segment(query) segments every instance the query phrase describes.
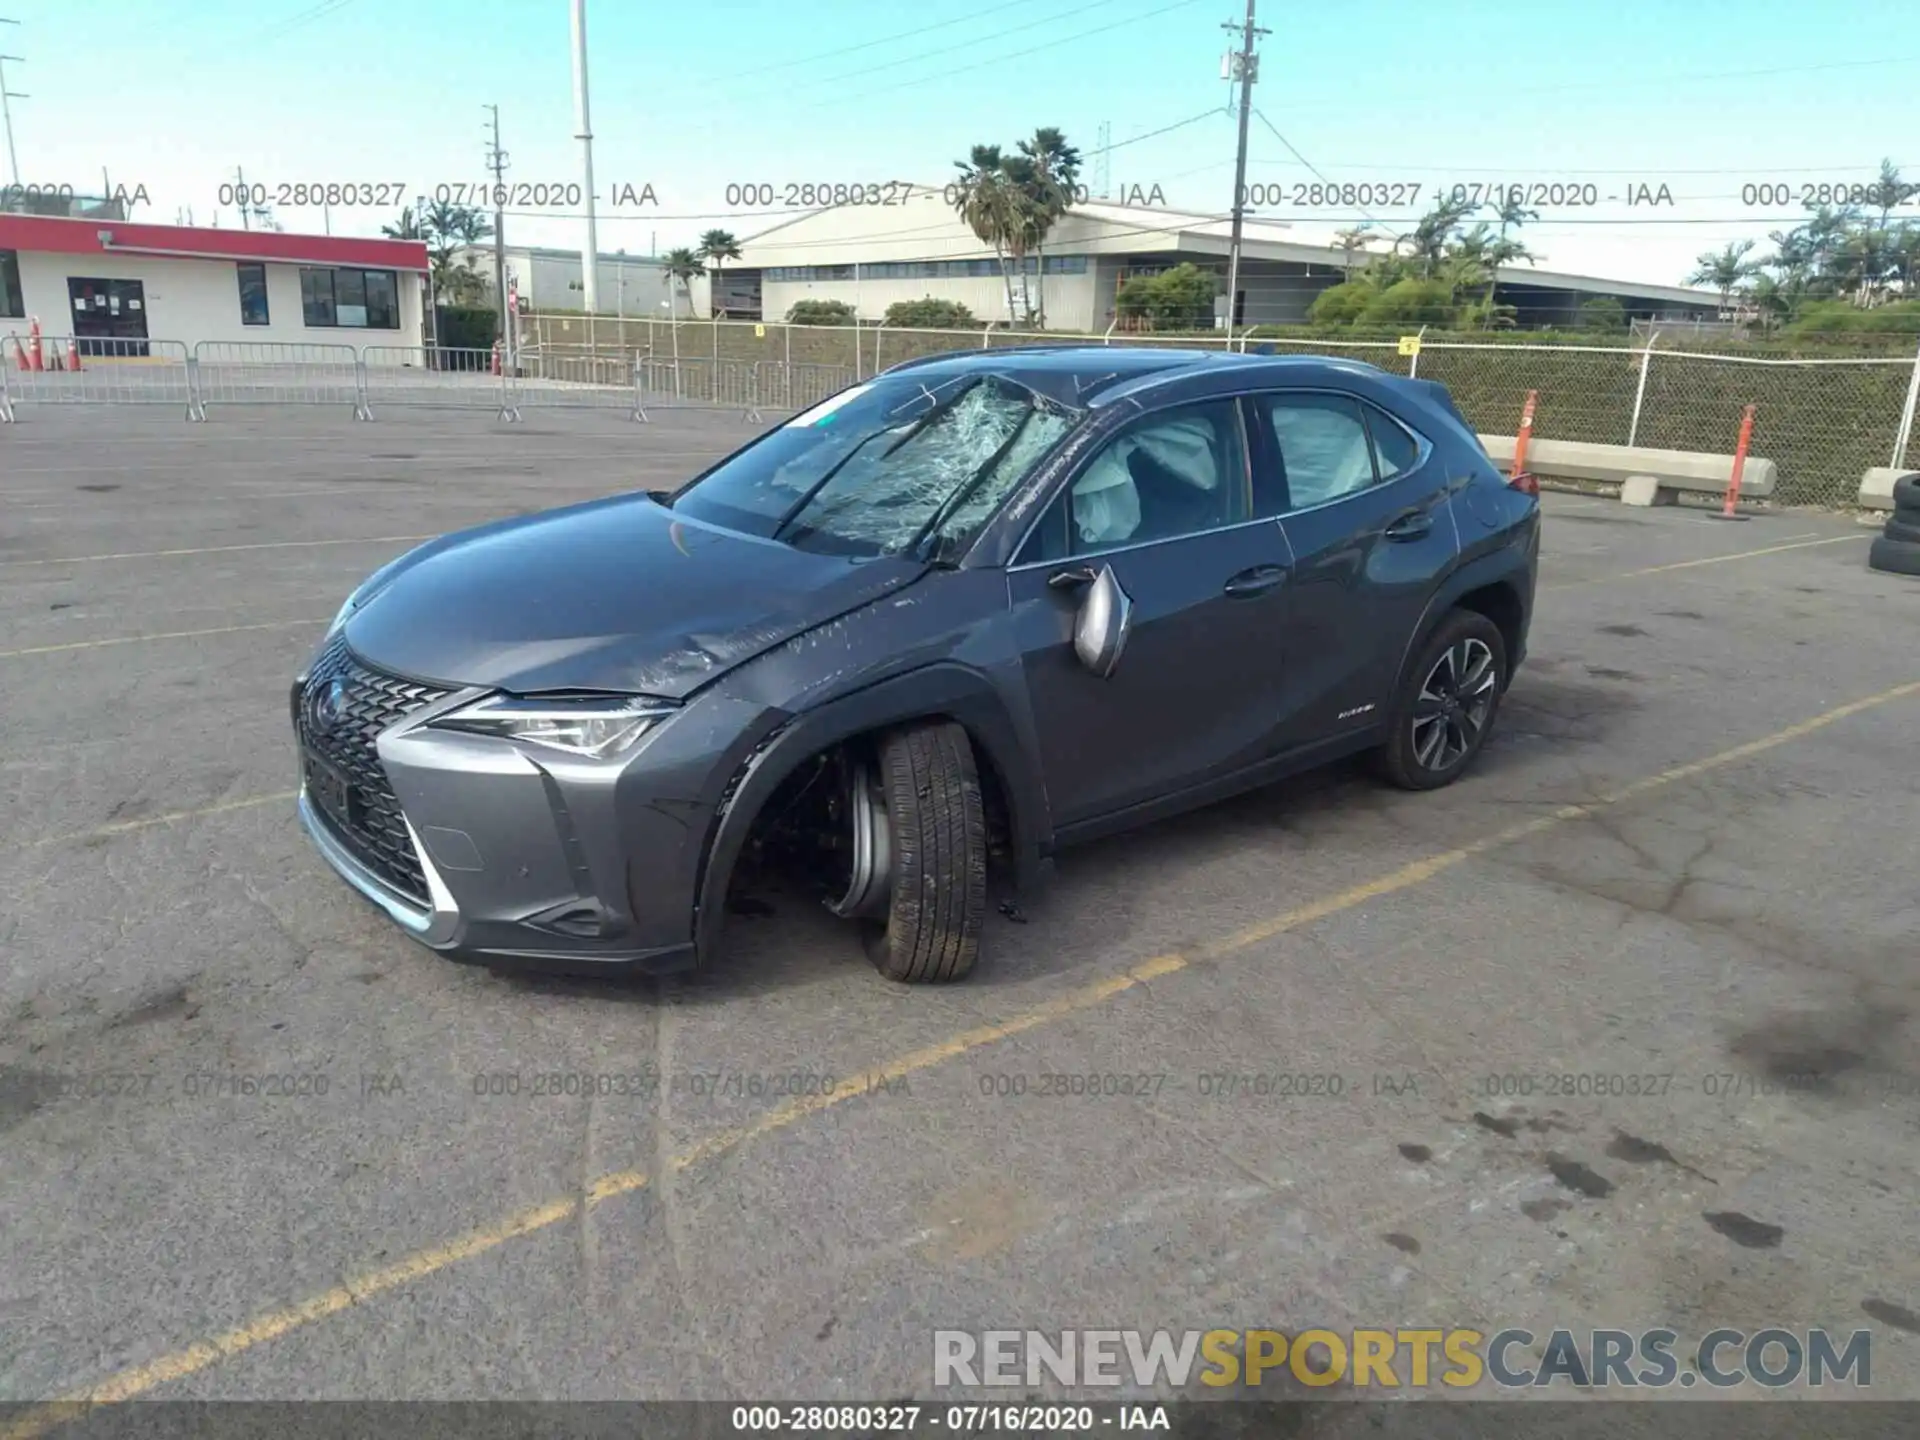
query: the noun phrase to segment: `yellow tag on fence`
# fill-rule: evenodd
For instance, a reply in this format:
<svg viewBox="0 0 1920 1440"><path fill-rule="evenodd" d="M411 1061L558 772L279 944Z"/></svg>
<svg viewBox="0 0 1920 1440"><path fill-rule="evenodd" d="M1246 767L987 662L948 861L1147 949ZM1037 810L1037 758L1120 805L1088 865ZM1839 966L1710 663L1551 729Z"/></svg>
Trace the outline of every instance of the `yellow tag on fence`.
<svg viewBox="0 0 1920 1440"><path fill-rule="evenodd" d="M766 333L766 328L764 324L758 323L755 326L755 334L756 338L764 338Z"/></svg>
<svg viewBox="0 0 1920 1440"><path fill-rule="evenodd" d="M1417 356L1420 350L1421 341L1418 335L1400 337L1398 343L1398 355L1405 357Z"/></svg>

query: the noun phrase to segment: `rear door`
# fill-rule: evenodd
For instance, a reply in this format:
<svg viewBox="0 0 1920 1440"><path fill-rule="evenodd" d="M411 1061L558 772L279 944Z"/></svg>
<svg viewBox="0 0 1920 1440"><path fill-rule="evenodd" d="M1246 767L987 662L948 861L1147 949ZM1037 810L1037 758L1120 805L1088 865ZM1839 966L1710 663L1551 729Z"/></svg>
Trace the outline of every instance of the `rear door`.
<svg viewBox="0 0 1920 1440"><path fill-rule="evenodd" d="M1008 570L1008 583L1054 826L1058 831L1167 796L1256 762L1270 752L1279 715L1288 585L1287 545L1275 520L1255 517L1243 415L1235 401L1226 398L1144 415L1100 447L1048 508ZM1116 669L1104 679L1089 671L1074 651L1074 624L1087 578L1109 567L1133 604L1129 632Z"/></svg>
<svg viewBox="0 0 1920 1440"><path fill-rule="evenodd" d="M1267 392L1251 397L1260 491L1276 509L1294 560L1281 749L1311 744L1382 720L1405 647L1440 579L1454 566L1460 542L1449 504L1450 482L1429 441L1385 411L1351 393L1320 389Z"/></svg>

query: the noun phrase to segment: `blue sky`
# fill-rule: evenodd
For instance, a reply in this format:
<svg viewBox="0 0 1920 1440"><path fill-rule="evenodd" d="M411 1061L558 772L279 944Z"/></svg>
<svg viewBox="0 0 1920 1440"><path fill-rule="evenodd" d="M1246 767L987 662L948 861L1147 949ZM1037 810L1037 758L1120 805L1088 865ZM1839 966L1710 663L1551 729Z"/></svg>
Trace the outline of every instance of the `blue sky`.
<svg viewBox="0 0 1920 1440"><path fill-rule="evenodd" d="M1798 207L1743 204L1743 183L1865 183L1885 156L1920 174L1920 4L1905 0L1557 0L1351 0L1315 5L1268 2L1250 151L1250 182L1418 183L1423 203L1442 185L1479 182L1592 184L1601 197L1667 185L1673 204L1548 209L1528 234L1545 267L1676 284L1698 252L1794 222ZM1219 65L1235 0L812 0L723 0L695 6L588 0L597 190L653 185L658 206L601 211L602 250L668 248L718 225L745 237L785 215L727 209L724 187L737 182L945 181L972 142L1012 140L1050 123L1089 151L1108 122L1114 183L1160 188L1170 205L1221 214L1231 203L1234 126ZM26 57L9 72L23 181L146 186L153 204L140 218L238 222L217 191L242 166L249 180L396 182L410 194L483 179L485 103L498 102L513 181L577 183L567 0L0 0L0 52ZM564 204L509 218L511 240L578 245L584 226ZM1354 205L1279 209L1311 240L1364 218ZM334 233L376 233L391 209L333 210ZM320 210L281 209L288 230L320 230ZM1367 207L1387 230L1411 223L1413 210Z"/></svg>

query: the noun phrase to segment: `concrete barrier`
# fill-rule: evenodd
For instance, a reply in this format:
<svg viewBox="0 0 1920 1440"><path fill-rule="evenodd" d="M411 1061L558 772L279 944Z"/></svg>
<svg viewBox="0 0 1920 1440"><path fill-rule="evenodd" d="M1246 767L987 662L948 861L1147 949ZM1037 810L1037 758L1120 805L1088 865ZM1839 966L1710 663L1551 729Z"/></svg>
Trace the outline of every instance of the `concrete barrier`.
<svg viewBox="0 0 1920 1440"><path fill-rule="evenodd" d="M1891 511L1893 507L1892 493L1894 482L1902 476L1917 473L1910 468L1875 467L1864 471L1859 494L1859 503L1863 508Z"/></svg>
<svg viewBox="0 0 1920 1440"><path fill-rule="evenodd" d="M1527 470L1545 479L1583 480L1619 485L1636 476L1651 476L1662 491L1723 495L1731 478L1732 455L1531 438L1527 452ZM1742 477L1742 497L1764 498L1774 493L1778 469L1772 460L1748 455ZM1497 465L1510 466L1515 442L1511 436L1480 435L1480 441Z"/></svg>

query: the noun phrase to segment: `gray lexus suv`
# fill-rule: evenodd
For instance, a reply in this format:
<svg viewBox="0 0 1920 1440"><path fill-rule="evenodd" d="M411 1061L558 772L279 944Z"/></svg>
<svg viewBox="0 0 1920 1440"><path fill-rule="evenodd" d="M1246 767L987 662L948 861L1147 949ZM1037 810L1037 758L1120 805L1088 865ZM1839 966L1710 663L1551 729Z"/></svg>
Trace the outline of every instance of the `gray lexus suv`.
<svg viewBox="0 0 1920 1440"><path fill-rule="evenodd" d="M458 961L579 973L675 970L712 957L735 877L765 863L795 867L894 980L956 980L974 968L993 870L1019 893L1035 885L1053 851L1365 750L1398 786L1431 789L1456 779L1480 752L1527 640L1539 551L1537 485L1498 474L1442 388L1343 360L1097 347L1035 347L913 361L848 389L762 435L673 492L631 493L446 535L392 561L352 593L290 694L305 828L330 866L416 939Z"/></svg>

